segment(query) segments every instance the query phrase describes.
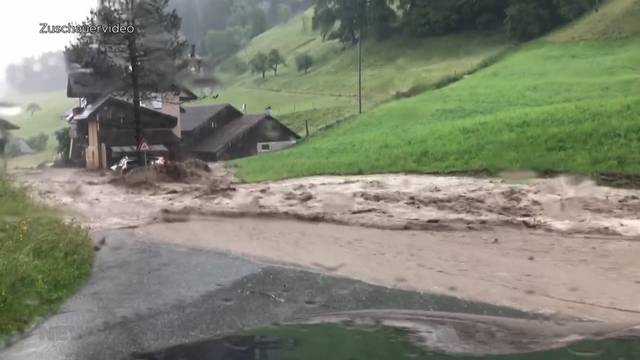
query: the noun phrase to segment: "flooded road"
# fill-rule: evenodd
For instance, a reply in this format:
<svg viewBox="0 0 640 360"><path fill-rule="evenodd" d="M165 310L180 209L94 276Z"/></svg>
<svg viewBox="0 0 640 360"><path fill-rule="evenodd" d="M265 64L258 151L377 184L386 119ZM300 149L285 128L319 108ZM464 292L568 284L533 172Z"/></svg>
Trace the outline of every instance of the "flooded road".
<svg viewBox="0 0 640 360"><path fill-rule="evenodd" d="M134 356L151 359L171 359L177 346L192 352L190 343L220 349L219 339L236 334L241 342L230 347L241 352L266 346L266 351L290 351L275 359L296 359L301 345L299 332L314 332L322 326L348 339L362 329L344 326L345 316L358 319L379 317L371 334L409 330L410 348L407 358L448 359L445 353L500 354L527 353L562 347L582 338L574 325L593 324L598 328L581 333L603 341L602 336L640 323L640 309L636 295L640 288L639 242L634 237L604 230L602 219L620 219L619 228L633 229L637 199L631 192L603 189L586 203L584 188L562 206L579 209L579 217L541 226L518 218L539 210L551 215L556 214L553 191L522 194L523 186L487 180L408 177L406 183L396 176L381 185L369 178L349 180L311 179L304 188L294 181L271 184L253 184L237 189L230 182L203 190L202 184L172 184L138 188L118 187L99 174L88 174L71 170L45 170L30 172L22 181L32 187L34 196L65 211L68 216L91 228L99 251L92 277L83 289L66 303L59 313L44 321L10 347L0 351L2 360L130 359ZM387 197L399 187L420 191L430 182L441 182L421 198ZM402 223L416 206L421 208L419 226L400 229L389 224ZM475 204L468 218L430 218L433 214L455 214L458 205ZM381 221L383 212L367 210L374 202L386 207L388 222ZM336 188L361 200L345 202L345 197L331 195ZM373 340L365 342L392 348L407 339L399 338L391 344ZM515 217L502 206L507 195L512 210L524 210ZM349 358L348 344L342 344L335 356ZM554 229L557 224L585 224L585 228ZM256 345L242 345L248 336L263 336ZM400 318L387 310L416 311L421 315L403 313ZM311 197L285 194L312 190ZM440 197L459 190L463 192L448 200ZM548 359L533 357L498 357L502 359ZM503 221L505 216L519 220L519 225ZM197 360L209 351L193 350ZM387 358L404 358L394 349ZM603 211L622 203L621 211ZM442 317L443 311L463 318ZM594 224L599 230L583 232ZM585 319L605 321L584 324ZM354 219L367 220L357 227ZM239 353L229 359L244 359ZM371 186L365 195L361 187Z"/></svg>
<svg viewBox="0 0 640 360"><path fill-rule="evenodd" d="M59 313L40 323L23 337L4 350L0 350L0 360L109 360L128 359L132 353L142 353L175 345L205 340L244 331L311 317L329 312L395 308L434 311L446 311L523 318L541 318L514 309L465 301L451 297L391 289L344 278L333 277L305 271L270 266L212 251L157 244L146 238L141 238L131 231L117 231L95 235L107 239L98 253L93 274L86 285L62 307Z"/></svg>
<svg viewBox="0 0 640 360"><path fill-rule="evenodd" d="M365 329L326 324L321 325L296 325L282 326L246 332L238 335L178 346L149 353L133 354L131 359L156 360L182 360L193 359L222 360L276 360L295 359L316 360L339 359L396 360L523 360L632 360L640 358L640 337L625 337L616 339L579 341L560 348L527 353L500 355L466 355L458 353L449 354L421 347L412 342L410 333L396 328L382 327Z"/></svg>
<svg viewBox="0 0 640 360"><path fill-rule="evenodd" d="M459 298L372 285L355 280L288 268L271 266L205 249L193 249L158 243L127 230L94 234L106 240L98 254L93 274L86 285L62 307L59 313L47 319L0 353L2 360L72 360L181 359L265 359L248 350L266 348L266 359L299 359L301 354L325 354L317 359L338 358L362 351L364 347L389 355L385 359L408 358L445 359L449 357L429 357L418 336L407 344L393 328L408 329L407 324L416 325L410 334L425 334L425 325L434 331L436 341L429 344L434 349L483 353L489 344L493 351L517 351L532 345L554 347L549 338L574 339L584 326L593 326L582 333L600 336L628 329L629 325L611 325L575 322L570 318L557 316L549 317L494 305L466 301ZM265 336L254 346L244 342L251 334ZM239 333L239 343L213 340ZM301 333L309 333L311 338L300 342ZM472 331L464 331L472 324L477 327ZM337 353L319 352L318 347ZM386 309L404 309L400 313ZM538 358L514 357L518 360ZM377 359L372 353L367 359Z"/></svg>
<svg viewBox="0 0 640 360"><path fill-rule="evenodd" d="M98 253L93 274L86 285L62 307L59 313L44 321L11 346L0 351L0 358L4 360L108 360L131 359L132 355L171 359L180 357L158 357L157 352L177 345L197 343L235 334L247 335L250 329L263 329L256 333L281 339L292 323L314 328L318 323L339 325L352 324L365 325L367 331L403 324L437 326L435 333L447 335L431 345L469 351L468 344L480 344L487 339L507 339L507 345L494 342L491 348L513 351L513 343L529 344L535 338L540 346L553 346L543 334L566 335L579 333L571 318L556 316L551 317L523 312L512 308L467 301L454 297L371 285L360 281L300 270L267 265L205 249L193 249L160 243L129 229L95 234L106 241ZM462 336L453 339L449 334L463 321L481 326L485 334L503 334L467 339ZM612 327L590 322L598 327L587 332L606 334L629 326ZM349 348L350 339L347 335L341 348ZM201 353L191 359L213 358ZM415 327L416 335L424 332L424 328ZM514 321L524 321L523 325L508 325ZM386 309L404 309L401 314ZM264 329L275 329L274 333L263 333ZM284 339L284 344L292 344L291 339ZM457 314L443 317L442 312ZM228 359L243 359L236 356Z"/></svg>
<svg viewBox="0 0 640 360"><path fill-rule="evenodd" d="M442 294L547 314L562 314L589 319L608 321L640 320L640 304L635 300L640 288L640 242L634 235L639 226L640 191L608 188L575 179L519 179L512 174L507 180L495 178L445 177L400 174L344 177L318 177L257 184L236 184L223 165L215 164L209 172L200 171L190 183L158 183L148 186L127 187L115 184L109 175L70 169L44 169L17 173L18 180L31 187L35 196L51 205L64 209L69 216L97 231L125 227L137 228L138 235L157 243L229 253L277 265L284 265L336 276L343 276L383 286Z"/></svg>

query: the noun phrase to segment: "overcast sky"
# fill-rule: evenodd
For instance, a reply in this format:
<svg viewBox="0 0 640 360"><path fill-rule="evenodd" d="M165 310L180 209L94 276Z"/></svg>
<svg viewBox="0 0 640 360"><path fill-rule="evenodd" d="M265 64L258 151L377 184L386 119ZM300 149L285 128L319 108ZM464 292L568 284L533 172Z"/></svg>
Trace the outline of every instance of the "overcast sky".
<svg viewBox="0 0 640 360"><path fill-rule="evenodd" d="M64 25L70 23L80 23L86 18L90 10L97 4L97 0L16 0L6 4L0 12L0 44L4 47L0 53L0 79L5 78L5 69L7 65L19 61L25 57L36 56L44 52L56 50L61 50L73 39L73 35L63 34L39 34L40 27L39 23L46 22L52 25Z"/></svg>

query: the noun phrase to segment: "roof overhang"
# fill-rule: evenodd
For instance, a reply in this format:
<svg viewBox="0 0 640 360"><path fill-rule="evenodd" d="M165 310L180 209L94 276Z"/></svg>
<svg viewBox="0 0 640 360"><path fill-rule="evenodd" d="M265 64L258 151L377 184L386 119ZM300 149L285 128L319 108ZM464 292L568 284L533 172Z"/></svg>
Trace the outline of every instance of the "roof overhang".
<svg viewBox="0 0 640 360"><path fill-rule="evenodd" d="M20 129L20 127L6 120L0 118L0 129L3 130L16 130Z"/></svg>
<svg viewBox="0 0 640 360"><path fill-rule="evenodd" d="M119 114L124 117L118 119L125 120L133 126L132 120L134 107L132 103L125 100L110 96L106 96L93 103L88 105L81 113L74 114L69 121L73 120L78 121L85 121L100 114L104 113L109 106L119 107L127 109L125 113ZM140 107L140 111L143 123L143 127L162 128L172 128L177 126L177 117L145 107ZM113 121L113 116L117 116L112 114L112 118L100 119L101 122ZM120 127L126 127L124 123L120 122Z"/></svg>

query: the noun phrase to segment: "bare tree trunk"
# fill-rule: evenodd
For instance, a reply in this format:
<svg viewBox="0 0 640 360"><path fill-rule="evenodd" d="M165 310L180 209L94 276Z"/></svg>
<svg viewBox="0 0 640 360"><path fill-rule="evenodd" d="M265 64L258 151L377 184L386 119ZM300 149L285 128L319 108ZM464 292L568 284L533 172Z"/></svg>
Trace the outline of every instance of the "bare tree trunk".
<svg viewBox="0 0 640 360"><path fill-rule="evenodd" d="M142 138L142 126L141 122L140 99L139 79L138 68L138 63L136 41L136 31L128 35L128 41L129 60L131 68L130 76L133 95L133 110L135 129L135 138L137 147L141 146ZM131 0L131 23L135 28L134 5L134 0Z"/></svg>

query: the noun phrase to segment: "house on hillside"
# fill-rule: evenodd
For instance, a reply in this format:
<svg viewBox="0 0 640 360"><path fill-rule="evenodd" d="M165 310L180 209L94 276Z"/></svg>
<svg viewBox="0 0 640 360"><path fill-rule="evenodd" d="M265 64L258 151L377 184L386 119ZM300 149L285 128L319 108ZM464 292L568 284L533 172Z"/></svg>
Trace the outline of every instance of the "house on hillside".
<svg viewBox="0 0 640 360"><path fill-rule="evenodd" d="M13 130L17 130L20 128L19 127L6 120L0 118L0 155L4 155L5 151L5 147L9 140L9 131Z"/></svg>
<svg viewBox="0 0 640 360"><path fill-rule="evenodd" d="M211 162L235 159L286 148L294 144L299 140L300 136L273 117L269 112L258 114L245 114L228 103L218 105L184 107L181 114L182 122L182 143L185 156Z"/></svg>

